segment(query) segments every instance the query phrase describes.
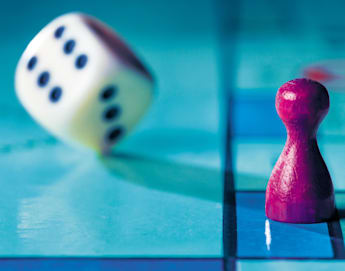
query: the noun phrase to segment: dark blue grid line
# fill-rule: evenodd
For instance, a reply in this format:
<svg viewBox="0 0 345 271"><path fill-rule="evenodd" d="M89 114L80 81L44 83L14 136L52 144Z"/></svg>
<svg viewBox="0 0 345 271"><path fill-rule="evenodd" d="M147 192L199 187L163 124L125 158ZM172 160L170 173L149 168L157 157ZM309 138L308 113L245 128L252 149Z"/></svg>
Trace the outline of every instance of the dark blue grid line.
<svg viewBox="0 0 345 271"><path fill-rule="evenodd" d="M193 270L204 271L221 271L223 268L223 262L222 258L207 258L203 259L191 258L122 258L81 258L83 257L63 258L54 257L44 258L0 258L0 270L3 271L11 270L40 271L63 271L75 270L82 271L99 270L106 271L110 270L153 271L189 271Z"/></svg>
<svg viewBox="0 0 345 271"><path fill-rule="evenodd" d="M344 240L340 223L338 210L337 210L335 215L334 220L330 221L327 223L330 240L333 252L334 258L337 259L345 259L345 253Z"/></svg>
<svg viewBox="0 0 345 271"><path fill-rule="evenodd" d="M220 68L219 74L221 83L220 90L220 95L223 99L222 110L220 116L221 121L225 122L225 146L224 154L225 158L223 166L224 170L223 197L223 246L224 270L236 270L237 241L236 196L233 169L232 145L233 131L233 91L235 79L236 63L235 57L236 53L235 43L238 24L239 8L239 2L236 0L231 1L227 0L218 0L215 13L218 19L219 33L219 49L218 60Z"/></svg>

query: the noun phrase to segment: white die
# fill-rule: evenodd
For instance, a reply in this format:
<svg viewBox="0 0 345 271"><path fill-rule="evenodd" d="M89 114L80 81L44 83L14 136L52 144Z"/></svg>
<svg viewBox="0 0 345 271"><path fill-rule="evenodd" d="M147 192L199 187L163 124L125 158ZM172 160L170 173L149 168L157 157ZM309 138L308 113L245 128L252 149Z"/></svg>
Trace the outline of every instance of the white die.
<svg viewBox="0 0 345 271"><path fill-rule="evenodd" d="M79 143L100 152L108 151L112 145L129 132L138 121L142 117L152 101L153 89L153 79L150 73L130 50L109 27L92 17L78 13L70 13L59 17L51 22L38 33L26 48L18 63L15 78L16 93L20 101L34 119L54 134L66 141Z"/></svg>

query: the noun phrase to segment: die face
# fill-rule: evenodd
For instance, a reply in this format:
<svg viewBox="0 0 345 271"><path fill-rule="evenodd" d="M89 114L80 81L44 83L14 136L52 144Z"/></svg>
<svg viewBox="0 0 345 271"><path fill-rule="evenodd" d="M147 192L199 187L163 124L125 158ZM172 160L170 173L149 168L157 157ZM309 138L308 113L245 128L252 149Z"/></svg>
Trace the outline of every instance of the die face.
<svg viewBox="0 0 345 271"><path fill-rule="evenodd" d="M112 147L115 144L129 133L146 112L152 101L152 96L153 82L144 75L123 65L116 73L110 75L99 83L94 89L88 98L73 117L70 127L69 133L85 145L99 152L107 153Z"/></svg>
<svg viewBox="0 0 345 271"><path fill-rule="evenodd" d="M70 120L93 88L92 86L110 71L114 72L117 67L116 59L109 57L109 53L105 50L104 46L84 22L84 16L76 13L61 16L54 20L40 31L30 43L19 60L16 71L15 79L16 91L18 97L21 102L34 119L58 136L68 139L67 131L70 124Z"/></svg>
<svg viewBox="0 0 345 271"><path fill-rule="evenodd" d="M28 112L41 124L56 135L67 141L80 143L99 151L108 149L121 138L128 133L144 113L152 100L153 79L151 75L131 51L118 37L112 30L98 20L83 14L73 13L59 17L42 29L30 43L24 52L18 64L15 79L17 95Z"/></svg>

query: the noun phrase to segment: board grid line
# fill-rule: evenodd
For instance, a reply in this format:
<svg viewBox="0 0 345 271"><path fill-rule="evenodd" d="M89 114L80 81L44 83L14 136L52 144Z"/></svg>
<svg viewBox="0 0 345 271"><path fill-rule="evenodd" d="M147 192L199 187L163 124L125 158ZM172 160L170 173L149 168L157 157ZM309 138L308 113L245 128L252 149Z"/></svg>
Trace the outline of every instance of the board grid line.
<svg viewBox="0 0 345 271"><path fill-rule="evenodd" d="M224 102L221 106L220 117L221 121L225 122L225 139L223 155L224 159L223 164L224 173L223 182L223 220L222 227L223 257L224 263L223 265L224 271L237 270L237 228L236 205L236 199L235 182L233 168L233 153L232 149L233 127L233 94L235 78L234 74L236 63L235 57L236 55L236 36L238 27L239 5L239 1L235 0L230 1L224 0L220 0L216 2L216 10L215 14L218 15L218 39L219 47L218 52L219 62L220 96L224 98Z"/></svg>

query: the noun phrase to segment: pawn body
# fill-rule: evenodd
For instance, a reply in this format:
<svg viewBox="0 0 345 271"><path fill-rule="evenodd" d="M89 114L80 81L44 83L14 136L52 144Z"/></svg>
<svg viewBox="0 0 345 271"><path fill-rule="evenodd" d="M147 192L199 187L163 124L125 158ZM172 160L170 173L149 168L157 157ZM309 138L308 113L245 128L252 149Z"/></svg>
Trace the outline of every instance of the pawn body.
<svg viewBox="0 0 345 271"><path fill-rule="evenodd" d="M327 113L329 108L329 97L326 88L314 81L306 79L295 79L284 84L278 91L276 98L276 108L279 115L286 127L287 131L287 140L284 148L273 170L267 186L266 195L266 204L265 208L267 217L273 220L292 223L315 223L325 221L331 219L335 213L334 194L332 181L326 165L320 153L316 138L316 133L320 123Z"/></svg>
<svg viewBox="0 0 345 271"><path fill-rule="evenodd" d="M107 26L95 18L79 13L70 13L56 18L40 31L28 45L18 63L15 77L16 93L21 103L33 118L53 134L66 141L86 146L100 152L106 152L129 132L145 113L151 103L153 90L153 78L147 69L121 39Z"/></svg>

